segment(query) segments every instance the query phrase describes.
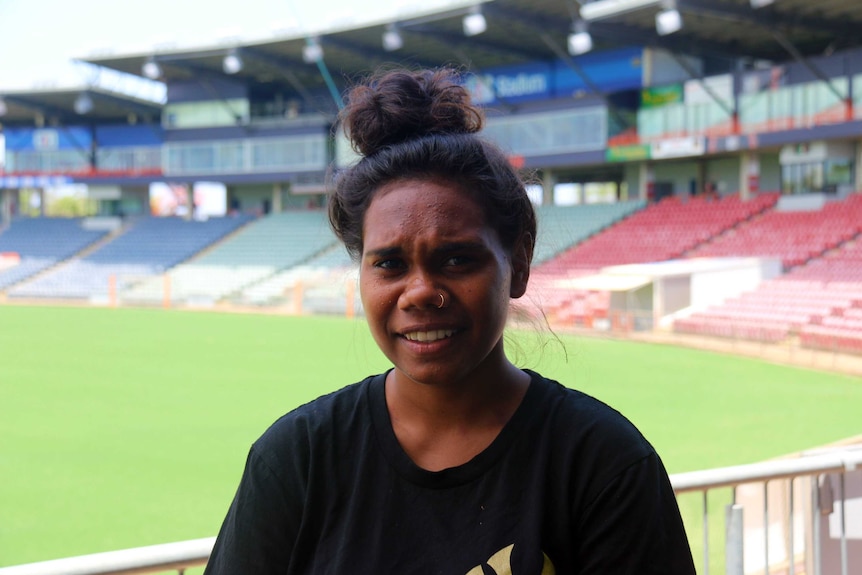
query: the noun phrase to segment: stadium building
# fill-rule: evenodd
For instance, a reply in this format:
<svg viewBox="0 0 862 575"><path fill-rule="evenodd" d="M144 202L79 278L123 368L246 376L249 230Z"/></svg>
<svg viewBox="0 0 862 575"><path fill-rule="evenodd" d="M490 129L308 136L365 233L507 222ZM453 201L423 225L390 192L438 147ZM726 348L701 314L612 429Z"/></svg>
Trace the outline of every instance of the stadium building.
<svg viewBox="0 0 862 575"><path fill-rule="evenodd" d="M354 79L382 65L459 66L466 86L487 111L487 133L532 180L541 226L532 291L542 310L523 308L522 314L547 316L554 327L616 333L668 333L683 337L779 344L851 355L862 354L862 40L862 0L596 0L579 4L557 0L491 0L456 4L443 11L406 14L394 20L313 31L285 30L265 38L228 38L205 46L160 47L147 52L81 56L92 68L134 79L134 89L93 84L66 89L0 91L0 123L5 149L0 172L0 296L7 301L81 301L99 305L266 306L298 313L360 313L347 258L326 226L324 207L328 174L355 159L345 140L332 129L345 92ZM91 213L71 218L51 217L50 190L74 185L85 191ZM848 562L845 536L842 561L825 560L823 573ZM862 548L853 540L849 560L860 566Z"/></svg>
<svg viewBox="0 0 862 575"><path fill-rule="evenodd" d="M295 293L299 265L316 272L349 265L320 223L328 171L351 162L354 154L332 128L346 87L358 76L384 64L461 67L466 85L487 110L487 134L510 153L512 162L530 173L546 231L538 250L536 287L552 320L563 325L633 329L674 326L677 331L778 341L801 336L803 344L859 352L862 321L856 310L862 273L858 264L862 146L862 51L854 26L859 16L855 2L812 8L801 2L670 2L631 0L589 2L579 11L558 1L498 0L406 16L397 20L309 32L285 31L264 39L230 38L207 46L157 49L144 53L91 55L82 60L98 69L162 87L161 98L95 84L73 89L0 93L5 157L1 181L2 251L18 254L19 264L0 275L0 286L9 298L82 298L94 301L273 304ZM46 214L44 190L60 183L84 185L96 212L67 232L68 223L21 216ZM158 245L180 221L143 222L153 214L203 221L188 243L163 251ZM34 226L42 233L69 234L52 253L18 248L17 235ZM285 255L272 233L309 229ZM797 295L827 282L834 297L801 301ZM718 256L761 259L707 264L692 260ZM320 303L320 309L344 311L343 302ZM671 266L643 266L669 260L684 260ZM715 273L730 277L716 290ZM764 300L788 302L762 310ZM221 199L207 202L214 188ZM641 268L609 268L638 263Z"/></svg>
<svg viewBox="0 0 862 575"><path fill-rule="evenodd" d="M74 89L0 93L5 156L0 184L1 250L17 254L19 264L0 275L7 297L147 301L274 303L296 283L295 266L316 270L349 265L320 224L328 171L350 163L354 155L332 126L351 80L381 65L459 66L469 89L488 111L487 134L511 154L512 163L530 173L546 231L536 261L549 317L562 324L643 329L672 324L677 330L776 341L801 335L805 343L859 352L862 319L856 312L862 278L856 241L862 219L862 169L862 49L853 26L860 17L855 2L812 8L801 2L722 2L596 1L577 10L558 1L498 0L406 16L398 20L308 32L285 31L264 39L229 38L211 45L85 57L83 61L99 69L163 87L160 97L93 84ZM68 231L69 223L22 216L46 214L45 188L70 183L84 185L96 212ZM202 221L187 243L162 251L158 243L183 222L145 221L153 214ZM39 233L65 234L53 254L19 247L17 236L36 226ZM274 253L274 232L309 229L289 256ZM795 292L811 292L804 282L829 282L835 298L797 302ZM691 260L717 256L762 259L708 264ZM158 276L169 271L175 281L170 297ZM727 274L726 289L705 288L720 273ZM777 299L791 303L765 313L762 302ZM671 266L643 266L669 260L684 260ZM735 298L715 314L709 307ZM609 269L624 264L640 264L641 268ZM198 285L222 286L202 293ZM213 188L221 199L207 201Z"/></svg>

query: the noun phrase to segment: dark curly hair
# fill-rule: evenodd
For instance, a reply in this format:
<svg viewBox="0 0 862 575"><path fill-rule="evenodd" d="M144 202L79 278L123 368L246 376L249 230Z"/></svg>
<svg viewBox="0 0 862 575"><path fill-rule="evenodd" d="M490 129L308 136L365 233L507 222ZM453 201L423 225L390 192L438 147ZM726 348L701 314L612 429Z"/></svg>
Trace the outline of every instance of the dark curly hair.
<svg viewBox="0 0 862 575"><path fill-rule="evenodd" d="M460 84L458 72L450 67L436 70L383 70L372 75L349 92L347 102L339 117L340 126L362 158L355 165L336 174L329 204L329 217L332 228L354 260L359 260L363 250L363 226L365 213L377 190L391 181L402 179L432 179L452 182L482 205L488 222L496 231L504 247L511 252L523 234L531 234L530 250L536 236L536 214L523 182L505 154L495 145L478 136L483 124L483 114L472 104L468 91Z"/></svg>

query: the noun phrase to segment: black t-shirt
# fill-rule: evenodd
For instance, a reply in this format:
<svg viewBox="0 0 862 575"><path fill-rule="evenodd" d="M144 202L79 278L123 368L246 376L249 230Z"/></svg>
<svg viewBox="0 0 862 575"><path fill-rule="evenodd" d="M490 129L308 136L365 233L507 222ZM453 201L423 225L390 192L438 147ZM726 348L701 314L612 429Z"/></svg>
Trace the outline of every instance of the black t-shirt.
<svg viewBox="0 0 862 575"><path fill-rule="evenodd" d="M384 375L374 376L300 407L275 422L251 448L242 480L218 537L205 575L394 574L486 575L627 574L693 575L695 570L672 488L658 455L629 420L599 401L529 371L532 381L520 406L492 444L467 464L433 473L417 467L401 448L392 429L385 400Z"/></svg>

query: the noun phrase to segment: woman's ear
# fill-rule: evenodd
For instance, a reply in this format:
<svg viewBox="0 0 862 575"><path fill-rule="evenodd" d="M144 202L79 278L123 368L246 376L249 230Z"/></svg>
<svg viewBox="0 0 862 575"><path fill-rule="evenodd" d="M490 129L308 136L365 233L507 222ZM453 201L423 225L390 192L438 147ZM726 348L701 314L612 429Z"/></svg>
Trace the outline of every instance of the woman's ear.
<svg viewBox="0 0 862 575"><path fill-rule="evenodd" d="M510 289L510 297L514 299L519 298L525 294L530 274L530 267L533 254L534 240L531 234L525 232L516 243L512 255L512 273Z"/></svg>

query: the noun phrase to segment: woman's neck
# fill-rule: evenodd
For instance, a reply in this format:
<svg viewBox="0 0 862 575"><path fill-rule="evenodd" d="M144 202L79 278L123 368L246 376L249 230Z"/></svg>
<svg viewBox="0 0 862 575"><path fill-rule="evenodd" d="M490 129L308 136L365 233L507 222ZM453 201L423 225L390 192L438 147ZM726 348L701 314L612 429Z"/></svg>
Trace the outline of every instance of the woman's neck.
<svg viewBox="0 0 862 575"><path fill-rule="evenodd" d="M416 382L396 369L389 373L386 383L386 401L395 434L402 447L416 464L428 470L438 470L466 463L490 445L518 408L530 383L530 376L506 360L502 368L489 373L475 373L473 378L449 384L432 384Z"/></svg>

